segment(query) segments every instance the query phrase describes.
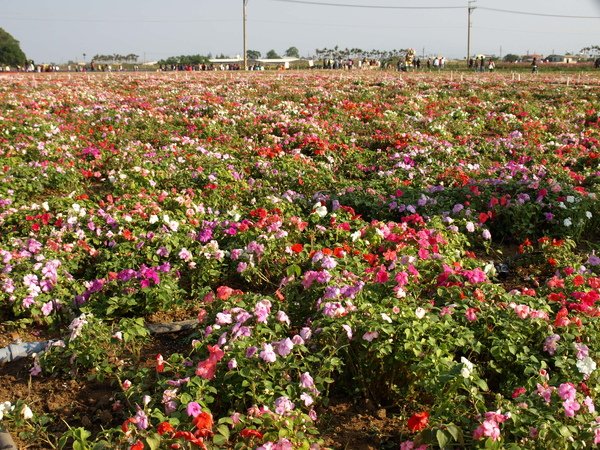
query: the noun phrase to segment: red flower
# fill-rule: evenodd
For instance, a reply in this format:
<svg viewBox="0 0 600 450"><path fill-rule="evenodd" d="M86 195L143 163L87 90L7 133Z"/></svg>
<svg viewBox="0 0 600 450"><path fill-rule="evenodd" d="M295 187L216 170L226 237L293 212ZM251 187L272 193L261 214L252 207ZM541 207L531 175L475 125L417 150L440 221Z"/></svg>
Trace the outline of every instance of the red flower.
<svg viewBox="0 0 600 450"><path fill-rule="evenodd" d="M248 429L246 428L241 431L240 435L244 438L257 437L255 438L262 439L264 435L257 430L252 429Z"/></svg>
<svg viewBox="0 0 600 450"><path fill-rule="evenodd" d="M214 422L211 413L207 412L202 412L193 418L193 422L197 429L196 436L200 436L204 437L212 435L212 429Z"/></svg>
<svg viewBox="0 0 600 450"><path fill-rule="evenodd" d="M423 411L412 415L409 419L407 424L410 431L413 432L420 431L427 428L428 424L429 412Z"/></svg>
<svg viewBox="0 0 600 450"><path fill-rule="evenodd" d="M524 387L519 387L515 389L512 394L512 398L515 399L520 396L526 393L526 388Z"/></svg>
<svg viewBox="0 0 600 450"><path fill-rule="evenodd" d="M298 243L294 244L290 247L292 251L296 253L300 253L302 252L304 247L302 244Z"/></svg>
<svg viewBox="0 0 600 450"><path fill-rule="evenodd" d="M130 450L143 450L144 448L144 443L139 440L138 439L131 447L130 445Z"/></svg>
<svg viewBox="0 0 600 450"><path fill-rule="evenodd" d="M177 431L173 436L174 439L182 438L204 450L206 450L206 447L202 438L201 437L197 437L192 433L188 431Z"/></svg>
<svg viewBox="0 0 600 450"><path fill-rule="evenodd" d="M156 369L158 373L160 373L164 371L164 365L165 367L164 360L161 354L157 354L156 357L156 362L157 364Z"/></svg>
<svg viewBox="0 0 600 450"><path fill-rule="evenodd" d="M161 422L157 427L157 431L159 435L163 435L167 433L173 433L174 429L172 425L168 422Z"/></svg>
<svg viewBox="0 0 600 450"><path fill-rule="evenodd" d="M217 289L217 298L221 300L226 300L234 294L234 290L231 288L227 286L219 286Z"/></svg>

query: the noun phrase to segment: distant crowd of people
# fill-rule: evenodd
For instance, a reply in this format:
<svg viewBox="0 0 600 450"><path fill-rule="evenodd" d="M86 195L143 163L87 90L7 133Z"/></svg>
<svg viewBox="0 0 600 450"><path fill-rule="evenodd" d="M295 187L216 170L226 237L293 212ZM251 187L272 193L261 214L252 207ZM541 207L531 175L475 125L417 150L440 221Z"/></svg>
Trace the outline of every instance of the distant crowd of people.
<svg viewBox="0 0 600 450"><path fill-rule="evenodd" d="M321 68L329 70L350 70L354 69L367 70L382 68L383 64L380 60L364 58L360 59L361 58L355 59L351 58L347 59L328 59L326 58L322 60Z"/></svg>
<svg viewBox="0 0 600 450"><path fill-rule="evenodd" d="M486 60L485 56L481 55L478 57L469 59L468 64L469 68L478 72L492 72L496 69L495 61L492 59Z"/></svg>

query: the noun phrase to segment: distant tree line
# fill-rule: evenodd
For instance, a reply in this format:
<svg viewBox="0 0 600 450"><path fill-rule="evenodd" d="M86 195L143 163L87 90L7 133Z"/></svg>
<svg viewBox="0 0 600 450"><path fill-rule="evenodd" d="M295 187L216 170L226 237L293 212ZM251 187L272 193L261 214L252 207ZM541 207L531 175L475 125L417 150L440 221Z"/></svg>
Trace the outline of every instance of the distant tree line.
<svg viewBox="0 0 600 450"><path fill-rule="evenodd" d="M0 64L12 66L24 66L27 62L26 56L20 47L20 43L10 34L0 27Z"/></svg>
<svg viewBox="0 0 600 450"><path fill-rule="evenodd" d="M93 56L92 61L100 63L134 63L138 61L139 56L132 53L127 55L115 54L106 54L108 55L98 54Z"/></svg>
<svg viewBox="0 0 600 450"><path fill-rule="evenodd" d="M160 65L192 65L209 64L210 54L207 56L197 54L195 55L188 55L172 56L165 59L161 59L158 63Z"/></svg>

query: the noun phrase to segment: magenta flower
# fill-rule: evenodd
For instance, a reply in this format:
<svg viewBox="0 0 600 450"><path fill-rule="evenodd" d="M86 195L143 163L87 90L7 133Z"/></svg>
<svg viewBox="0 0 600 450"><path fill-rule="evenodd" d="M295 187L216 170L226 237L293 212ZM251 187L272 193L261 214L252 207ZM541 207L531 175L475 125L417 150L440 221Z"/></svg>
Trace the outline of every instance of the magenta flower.
<svg viewBox="0 0 600 450"><path fill-rule="evenodd" d="M202 411L202 409L200 405L196 402L189 402L186 408L187 415L193 417L197 417Z"/></svg>

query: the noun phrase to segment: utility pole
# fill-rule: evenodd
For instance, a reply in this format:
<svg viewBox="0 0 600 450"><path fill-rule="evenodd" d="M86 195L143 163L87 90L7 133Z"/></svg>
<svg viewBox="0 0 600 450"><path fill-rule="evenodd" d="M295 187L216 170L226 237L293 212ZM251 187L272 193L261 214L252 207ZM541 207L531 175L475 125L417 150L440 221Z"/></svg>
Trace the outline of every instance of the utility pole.
<svg viewBox="0 0 600 450"><path fill-rule="evenodd" d="M248 70L247 51L247 29L246 25L247 19L247 6L248 0L242 0L243 2L243 50L244 70L246 71Z"/></svg>
<svg viewBox="0 0 600 450"><path fill-rule="evenodd" d="M471 17L472 11L476 8L474 5L476 1L477 0L469 0L468 3L468 24L467 45L467 55L466 62L467 66L468 66L470 58L471 58Z"/></svg>

